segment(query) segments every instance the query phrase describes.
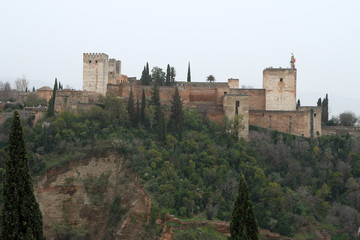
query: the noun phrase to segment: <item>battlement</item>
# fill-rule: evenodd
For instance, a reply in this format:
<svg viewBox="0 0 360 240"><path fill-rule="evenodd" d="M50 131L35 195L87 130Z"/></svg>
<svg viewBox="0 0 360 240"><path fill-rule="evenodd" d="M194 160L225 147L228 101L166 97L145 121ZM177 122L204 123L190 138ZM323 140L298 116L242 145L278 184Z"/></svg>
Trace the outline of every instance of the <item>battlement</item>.
<svg viewBox="0 0 360 240"><path fill-rule="evenodd" d="M108 55L104 53L83 53L83 61L100 60L108 60Z"/></svg>

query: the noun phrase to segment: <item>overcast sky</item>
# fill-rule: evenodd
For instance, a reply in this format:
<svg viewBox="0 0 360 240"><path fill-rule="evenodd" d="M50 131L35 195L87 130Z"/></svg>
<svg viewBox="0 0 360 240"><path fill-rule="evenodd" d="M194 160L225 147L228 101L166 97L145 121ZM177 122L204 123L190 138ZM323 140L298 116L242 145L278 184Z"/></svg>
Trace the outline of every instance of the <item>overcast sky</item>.
<svg viewBox="0 0 360 240"><path fill-rule="evenodd" d="M82 89L82 53L103 53L122 61L122 73L131 76L140 77L144 64L149 61L150 68L157 66L166 69L167 63L175 67L177 72L176 80L186 80L187 66L190 60L193 81L204 81L209 74L215 75L216 81L225 81L229 78L240 78L240 85L262 88L262 70L267 67L289 67L290 54L294 53L296 60L297 74L297 96L301 101L301 105L316 105L317 99L329 93L330 114L335 115L348 109L360 115L359 71L360 35L360 0L246 0L132 0L124 1L96 0L66 0L56 1L44 0L2 1L0 11L0 81L13 81L24 74L30 82L30 87L53 86L55 76L62 83L77 89Z"/></svg>

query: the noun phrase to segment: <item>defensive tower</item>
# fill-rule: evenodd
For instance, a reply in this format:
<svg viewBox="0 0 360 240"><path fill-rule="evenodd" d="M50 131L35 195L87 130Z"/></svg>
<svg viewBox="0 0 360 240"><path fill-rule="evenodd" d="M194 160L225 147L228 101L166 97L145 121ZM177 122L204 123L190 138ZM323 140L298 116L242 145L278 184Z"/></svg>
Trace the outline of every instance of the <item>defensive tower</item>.
<svg viewBox="0 0 360 240"><path fill-rule="evenodd" d="M266 68L263 72L263 89L265 89L265 93L266 103L265 108L268 112L270 110L281 111L296 111L296 68Z"/></svg>
<svg viewBox="0 0 360 240"><path fill-rule="evenodd" d="M86 91L96 92L101 94L106 95L108 79L108 55L103 53L83 53L83 90Z"/></svg>

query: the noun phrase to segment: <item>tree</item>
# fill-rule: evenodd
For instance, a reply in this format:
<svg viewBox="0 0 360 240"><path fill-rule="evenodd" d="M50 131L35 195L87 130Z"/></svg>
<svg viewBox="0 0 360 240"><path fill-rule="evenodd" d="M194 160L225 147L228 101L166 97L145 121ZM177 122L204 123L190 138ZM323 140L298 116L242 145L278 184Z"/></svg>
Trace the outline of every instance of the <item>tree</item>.
<svg viewBox="0 0 360 240"><path fill-rule="evenodd" d="M55 106L55 102L57 87L58 86L57 83L57 78L55 78L55 81L53 89L53 93L49 101L47 115L47 117L52 117L54 116Z"/></svg>
<svg viewBox="0 0 360 240"><path fill-rule="evenodd" d="M162 111L160 110L158 114L157 120L158 128L158 140L163 143L166 142L166 127L164 115Z"/></svg>
<svg viewBox="0 0 360 240"><path fill-rule="evenodd" d="M215 81L215 77L213 75L209 75L207 78L207 81L211 83L213 83Z"/></svg>
<svg viewBox="0 0 360 240"><path fill-rule="evenodd" d="M146 104L146 98L144 88L142 92L141 107L141 121L145 126L145 118L146 114L145 116Z"/></svg>
<svg viewBox="0 0 360 240"><path fill-rule="evenodd" d="M321 107L322 103L321 98L319 98L317 102L317 106Z"/></svg>
<svg viewBox="0 0 360 240"><path fill-rule="evenodd" d="M151 80L152 81L149 71L149 66L147 62L142 72L142 75L140 80L141 80L142 85L150 85Z"/></svg>
<svg viewBox="0 0 360 240"><path fill-rule="evenodd" d="M152 71L151 69L152 74L152 78L155 83L156 84L160 86L162 86L165 81L165 75L166 75L164 71L161 68L157 67L153 67Z"/></svg>
<svg viewBox="0 0 360 240"><path fill-rule="evenodd" d="M327 93L326 96L323 100L321 104L322 110L322 116L321 114L322 124L325 126L329 119L328 102L329 104L328 95Z"/></svg>
<svg viewBox="0 0 360 240"><path fill-rule="evenodd" d="M130 89L130 93L127 104L127 109L129 117L130 122L133 123L136 121L136 114L134 106L134 98L133 94L132 87Z"/></svg>
<svg viewBox="0 0 360 240"><path fill-rule="evenodd" d="M297 108L301 106L300 99L298 99L296 107L297 107Z"/></svg>
<svg viewBox="0 0 360 240"><path fill-rule="evenodd" d="M22 78L18 78L15 82L17 92L18 91L25 91L27 88L29 82L27 80L25 76L22 76Z"/></svg>
<svg viewBox="0 0 360 240"><path fill-rule="evenodd" d="M168 63L167 67L166 78L165 84L166 86L170 86L171 82L171 73L170 66Z"/></svg>
<svg viewBox="0 0 360 240"><path fill-rule="evenodd" d="M137 98L136 107L136 123L137 125L140 121L140 107L139 98Z"/></svg>
<svg viewBox="0 0 360 240"><path fill-rule="evenodd" d="M188 64L187 80L187 82L191 82L191 78L190 65L190 61Z"/></svg>
<svg viewBox="0 0 360 240"><path fill-rule="evenodd" d="M173 127L173 132L180 142L182 138L183 123L184 121L183 105L177 86L175 88L175 92L173 96L173 100L170 102L172 103L171 110L170 118L172 127Z"/></svg>
<svg viewBox="0 0 360 240"><path fill-rule="evenodd" d="M347 111L345 112L344 112L339 115L339 119L340 125L345 126L354 126L354 125L357 121L358 120L356 116L353 112Z"/></svg>
<svg viewBox="0 0 360 240"><path fill-rule="evenodd" d="M174 84L175 83L176 71L174 67L171 67L170 70L170 80L171 84Z"/></svg>
<svg viewBox="0 0 360 240"><path fill-rule="evenodd" d="M34 195L31 177L28 165L28 158L23 136L23 132L20 120L19 114L15 111L9 135L9 145L8 156L6 162L4 178L4 205L2 210L1 223L2 227L1 238L5 240L9 239L44 239L42 217L39 207Z"/></svg>
<svg viewBox="0 0 360 240"><path fill-rule="evenodd" d="M259 239L258 234L258 224L255 215L252 202L251 202L247 185L243 174L240 174L240 179L238 188L238 192L236 196L230 222L230 232L231 236L227 239L232 240L255 240Z"/></svg>
<svg viewBox="0 0 360 240"><path fill-rule="evenodd" d="M99 95L99 102L102 106L105 111L106 116L105 117L106 121L111 123L114 128L118 127L120 125L128 122L128 114L126 108L123 103L122 100L111 94L109 94L106 96Z"/></svg>
<svg viewBox="0 0 360 240"><path fill-rule="evenodd" d="M35 87L33 86L32 92L35 92Z"/></svg>

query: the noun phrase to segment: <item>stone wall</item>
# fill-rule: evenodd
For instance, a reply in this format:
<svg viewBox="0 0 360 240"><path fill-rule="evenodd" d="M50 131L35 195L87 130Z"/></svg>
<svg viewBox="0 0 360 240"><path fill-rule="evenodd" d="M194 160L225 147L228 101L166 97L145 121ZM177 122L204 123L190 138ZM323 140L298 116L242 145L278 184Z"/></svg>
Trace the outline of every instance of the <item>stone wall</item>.
<svg viewBox="0 0 360 240"><path fill-rule="evenodd" d="M241 89L230 89L230 93L234 93L244 95L248 95L249 97L249 110L265 110L265 89L245 89L239 88Z"/></svg>
<svg viewBox="0 0 360 240"><path fill-rule="evenodd" d="M69 111L71 110L76 112L82 109L85 109L90 107L96 103L98 99L98 93L94 92L79 91L63 90L58 90L56 93L55 104L54 108L56 113L57 112L65 111Z"/></svg>
<svg viewBox="0 0 360 240"><path fill-rule="evenodd" d="M265 110L274 110L276 111L281 110L288 111L292 111L296 110L296 69L269 68L268 68L263 71L263 88L266 92L266 103Z"/></svg>
<svg viewBox="0 0 360 240"><path fill-rule="evenodd" d="M293 111L271 111L249 110L249 124L265 128L272 129L282 132L295 135L307 137L314 137L321 136L322 132L321 129L321 108L315 107L311 108Z"/></svg>
<svg viewBox="0 0 360 240"><path fill-rule="evenodd" d="M248 96L244 95L234 94L229 93L231 94L227 94L224 96L223 107L225 116L226 116L230 119L234 118L235 115L238 114L243 116L242 125L243 123L245 128L244 130L240 132L240 136L244 138L247 138L249 131L249 100Z"/></svg>
<svg viewBox="0 0 360 240"><path fill-rule="evenodd" d="M352 136L356 137L360 137L360 127L352 126L323 126L322 129L322 134L325 135L344 135L349 134Z"/></svg>

